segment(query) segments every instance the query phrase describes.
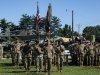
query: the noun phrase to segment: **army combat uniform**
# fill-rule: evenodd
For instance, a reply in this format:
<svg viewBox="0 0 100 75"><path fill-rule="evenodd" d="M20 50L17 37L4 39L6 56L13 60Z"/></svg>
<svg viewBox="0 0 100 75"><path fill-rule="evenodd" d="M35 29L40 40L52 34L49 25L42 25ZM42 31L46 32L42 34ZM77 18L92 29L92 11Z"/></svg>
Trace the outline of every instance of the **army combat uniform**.
<svg viewBox="0 0 100 75"><path fill-rule="evenodd" d="M28 43L24 46L23 51L23 57L24 65L26 72L30 70L31 62L32 58L31 60L32 56L32 52L31 47Z"/></svg>
<svg viewBox="0 0 100 75"><path fill-rule="evenodd" d="M35 54L36 59L35 57L36 60L36 70L37 72L42 70L43 62L43 52L38 43L37 46L36 44L34 48Z"/></svg>
<svg viewBox="0 0 100 75"><path fill-rule="evenodd" d="M11 52L12 64L15 65L15 52L13 42L10 46L11 48Z"/></svg>
<svg viewBox="0 0 100 75"><path fill-rule="evenodd" d="M60 71L61 73L62 70L64 58L64 53L65 47L62 45L58 45L56 51L57 57L56 55L57 59L57 67L58 71Z"/></svg>
<svg viewBox="0 0 100 75"><path fill-rule="evenodd" d="M18 66L19 64L20 52L21 43L16 42L15 44L14 42L14 48L15 56L14 57L15 65Z"/></svg>
<svg viewBox="0 0 100 75"><path fill-rule="evenodd" d="M44 63L45 67L45 71L48 71L48 75L50 75L51 68L52 64L53 52L54 54L53 50L54 52L53 47L52 45L47 45L46 44L44 53L45 57L45 65Z"/></svg>
<svg viewBox="0 0 100 75"><path fill-rule="evenodd" d="M88 54L87 61L91 67L92 65L93 67L94 61L94 53L95 53L94 49L94 45L90 44L88 47Z"/></svg>
<svg viewBox="0 0 100 75"><path fill-rule="evenodd" d="M82 44L79 44L78 51L78 60L79 58L78 62L79 60L79 65L82 66L83 66L84 58L85 53L84 52L85 46L82 42Z"/></svg>

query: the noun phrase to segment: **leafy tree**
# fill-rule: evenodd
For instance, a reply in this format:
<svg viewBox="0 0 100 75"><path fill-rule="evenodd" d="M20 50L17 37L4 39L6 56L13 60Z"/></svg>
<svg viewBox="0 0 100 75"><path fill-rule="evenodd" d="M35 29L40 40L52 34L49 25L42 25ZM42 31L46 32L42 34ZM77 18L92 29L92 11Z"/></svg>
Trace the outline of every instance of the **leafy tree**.
<svg viewBox="0 0 100 75"><path fill-rule="evenodd" d="M91 39L91 35L94 35L95 34L94 29L94 27L90 26L88 27L86 27L83 31L83 35L86 39L90 40Z"/></svg>
<svg viewBox="0 0 100 75"><path fill-rule="evenodd" d="M98 26L89 26L85 27L83 31L83 35L86 39L90 40L91 39L91 35L95 35L96 37L96 41L99 41L100 39L100 25L96 25Z"/></svg>
<svg viewBox="0 0 100 75"><path fill-rule="evenodd" d="M58 35L61 36L69 38L71 38L72 35L71 26L67 24L66 23L64 27L59 29L58 32L59 32ZM78 34L78 32L74 31L73 34L73 36L77 36Z"/></svg>
<svg viewBox="0 0 100 75"><path fill-rule="evenodd" d="M5 32L6 30L6 28L10 28L10 31L16 30L16 25L15 24L11 22L7 22L7 20L5 19L1 19L0 22L1 20L0 25L1 29L2 27L2 32Z"/></svg>
<svg viewBox="0 0 100 75"><path fill-rule="evenodd" d="M16 26L17 27L14 23L10 22L8 22L8 29L9 27L11 32L12 31L16 30Z"/></svg>
<svg viewBox="0 0 100 75"><path fill-rule="evenodd" d="M63 36L63 32L62 34L63 30L62 28L59 28L58 32L58 36L64 37Z"/></svg>
<svg viewBox="0 0 100 75"><path fill-rule="evenodd" d="M6 18L0 20L1 21L0 26L1 27L4 29L8 27L8 22L4 19Z"/></svg>
<svg viewBox="0 0 100 75"><path fill-rule="evenodd" d="M26 14L23 14L21 19L20 20L19 27L22 29L28 29L26 28L30 27L34 28L35 26L35 16L30 16Z"/></svg>
<svg viewBox="0 0 100 75"><path fill-rule="evenodd" d="M59 18L55 16L53 16L52 19L51 24L51 28L53 32L55 29L57 30L62 26L60 22L61 22Z"/></svg>
<svg viewBox="0 0 100 75"><path fill-rule="evenodd" d="M45 17L41 17L40 28L39 26L40 30L44 30L44 27L46 18Z"/></svg>
<svg viewBox="0 0 100 75"><path fill-rule="evenodd" d="M64 37L71 37L71 27L66 24L65 25L63 29L63 33Z"/></svg>

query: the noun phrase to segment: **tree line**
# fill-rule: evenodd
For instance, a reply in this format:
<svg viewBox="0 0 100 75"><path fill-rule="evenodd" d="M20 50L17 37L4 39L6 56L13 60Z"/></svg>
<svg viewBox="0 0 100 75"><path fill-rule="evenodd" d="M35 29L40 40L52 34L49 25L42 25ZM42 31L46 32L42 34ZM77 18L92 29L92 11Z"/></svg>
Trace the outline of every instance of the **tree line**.
<svg viewBox="0 0 100 75"><path fill-rule="evenodd" d="M20 25L17 25L11 22L9 22L4 18L0 20L1 21L0 26L4 31L6 28L10 28L10 31L18 30L25 29L29 29L27 28L34 29L35 31L36 27L35 29L36 25L36 16L33 15L23 14L20 19L19 24ZM71 26L67 24L66 23L64 27L63 28L61 22L59 18L55 16L52 16L51 23L51 31L54 35L66 37L71 37L71 32L72 34L71 27ZM46 20L46 17L41 17L41 20L39 29L42 31L44 31L44 27L46 23L45 24ZM78 35L78 34L75 30L74 35Z"/></svg>
<svg viewBox="0 0 100 75"><path fill-rule="evenodd" d="M95 25L97 26L88 26L84 28L82 36L83 35L86 39L90 40L92 35L95 35L96 42L100 42L100 25Z"/></svg>
<svg viewBox="0 0 100 75"><path fill-rule="evenodd" d="M0 27L3 28L4 31L6 28L10 28L10 31L18 30L25 29L29 29L27 28L34 29L35 31L36 27L35 29L36 25L36 16L33 15L23 14L20 19L19 24L20 25L17 25L11 22L8 22L5 18L0 20L1 24L0 22ZM56 16L52 16L51 25L51 32L55 35L64 37L68 37L71 38L72 32L71 25L66 24L62 26L60 19ZM82 34L86 39L90 40L91 35L95 35L96 36L96 40L99 41L100 39L100 25L95 25L97 26L89 26L85 27ZM40 28L39 26L40 31L44 31L44 27L46 23L45 24L46 20L46 17L41 17ZM78 32L74 31L73 34L74 36L78 36L80 34Z"/></svg>

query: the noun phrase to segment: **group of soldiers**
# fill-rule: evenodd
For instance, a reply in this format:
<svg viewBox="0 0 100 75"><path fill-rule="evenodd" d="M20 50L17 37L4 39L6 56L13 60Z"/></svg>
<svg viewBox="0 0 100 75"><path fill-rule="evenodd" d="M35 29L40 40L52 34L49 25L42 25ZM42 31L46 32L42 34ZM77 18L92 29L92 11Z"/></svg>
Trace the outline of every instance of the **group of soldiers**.
<svg viewBox="0 0 100 75"><path fill-rule="evenodd" d="M63 46L61 41L59 40L54 43L50 43L52 42L49 40L43 41L45 42L40 43L39 40L35 40L34 42L27 41L23 42L24 41L15 40L17 41L12 42L9 46L11 50L12 64L16 66L19 66L20 62L21 59L22 64L23 64L26 71L27 72L29 72L32 65L36 66L36 72L40 72L43 71L48 72L49 75L50 75L51 70L52 66L52 65L57 66L57 70L60 72L62 72L63 64L65 60L64 61L65 53L65 46ZM85 65L90 66L96 65L94 66L100 66L100 43L96 43L85 41L75 41L74 43L69 42L68 46L67 46L69 50L72 62L71 60L70 64L73 65L77 65L81 66ZM68 60L68 58L66 59ZM68 63L68 61L66 62Z"/></svg>
<svg viewBox="0 0 100 75"><path fill-rule="evenodd" d="M62 45L60 40L56 41L55 45L54 43L53 45L50 40L47 40L41 43L40 44L39 40L35 40L33 43L28 41L24 42L19 42L19 40L14 41L16 42L12 42L12 44L10 46L11 50L11 54L12 60L13 65L18 66L19 66L20 61L19 61L21 57L21 59L23 64L26 71L27 72L31 71L30 70L30 67L32 64L36 66L36 72L40 72L43 71L48 72L49 75L50 75L50 73L52 65L53 64L57 66L57 70L61 72L62 70L64 58L64 53L65 47ZM44 65L44 69L43 67Z"/></svg>
<svg viewBox="0 0 100 75"><path fill-rule="evenodd" d="M100 43L96 43L87 41L76 41L76 42L69 45L70 52L72 59L72 63L73 65L77 65L84 66L82 65L90 66L94 66L92 65L99 66L100 66Z"/></svg>

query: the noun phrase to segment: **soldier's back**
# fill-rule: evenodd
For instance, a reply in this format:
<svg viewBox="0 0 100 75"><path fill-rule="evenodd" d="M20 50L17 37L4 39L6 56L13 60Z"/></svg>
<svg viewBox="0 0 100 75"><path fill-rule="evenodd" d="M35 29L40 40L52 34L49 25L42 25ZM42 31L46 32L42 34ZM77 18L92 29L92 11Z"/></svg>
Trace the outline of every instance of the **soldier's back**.
<svg viewBox="0 0 100 75"><path fill-rule="evenodd" d="M53 50L53 46L51 45L47 45L49 46L45 46L46 54L47 54L47 58L52 58L53 52L52 54Z"/></svg>

